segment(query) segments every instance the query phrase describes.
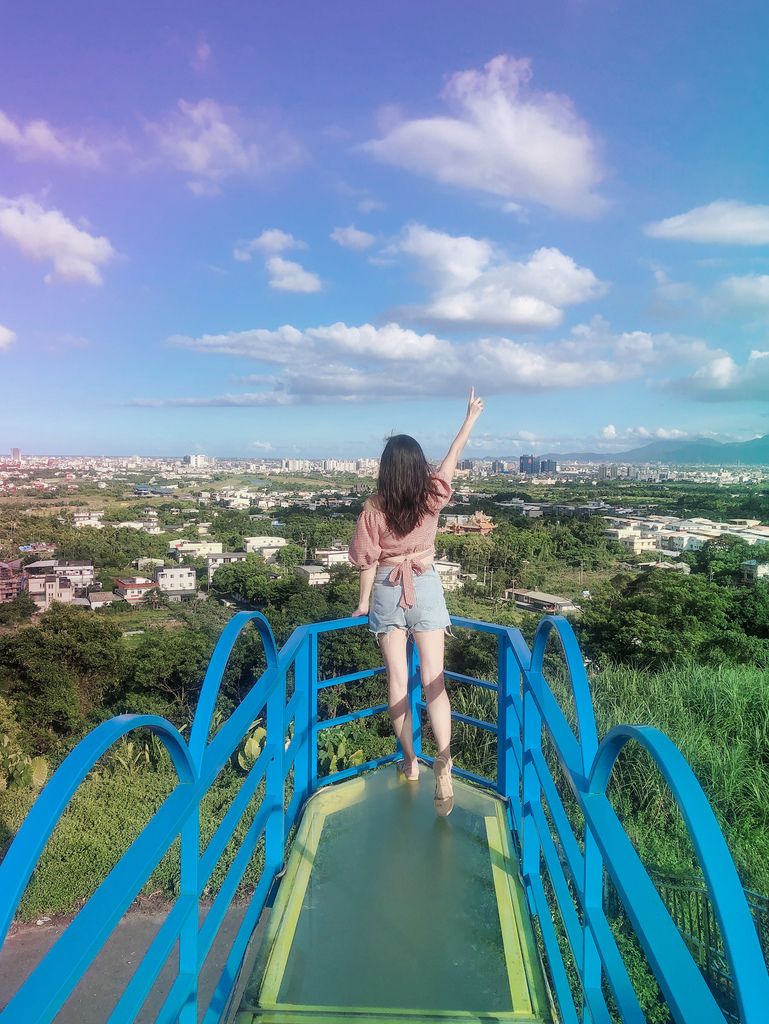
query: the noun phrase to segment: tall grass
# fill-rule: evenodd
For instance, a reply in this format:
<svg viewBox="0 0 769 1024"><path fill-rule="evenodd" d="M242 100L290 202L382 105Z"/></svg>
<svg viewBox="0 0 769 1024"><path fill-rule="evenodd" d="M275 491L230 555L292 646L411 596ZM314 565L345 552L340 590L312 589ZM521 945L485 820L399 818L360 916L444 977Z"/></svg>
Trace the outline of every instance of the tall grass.
<svg viewBox="0 0 769 1024"><path fill-rule="evenodd" d="M653 725L661 730L677 745L697 776L721 826L745 887L769 894L769 676L759 669L745 666L715 667L681 664L654 672L616 665L591 675L590 684L599 739L617 724ZM670 790L648 752L632 741L623 749L611 776L609 794L626 830L647 866L676 873L699 870L688 832ZM573 729L575 716L571 684L564 664L558 666L552 650L551 669L545 674Z"/></svg>
<svg viewBox="0 0 769 1024"><path fill-rule="evenodd" d="M599 736L622 722L656 726L673 740L691 765L715 812L746 887L769 894L769 676L759 669L740 666L730 667L676 666L653 673L618 666L593 675L591 683ZM627 820L631 812L638 821L632 826L641 854L663 868L675 868L688 846L682 839L683 824L672 806L672 796L650 758L638 745L627 745L613 778L616 804Z"/></svg>

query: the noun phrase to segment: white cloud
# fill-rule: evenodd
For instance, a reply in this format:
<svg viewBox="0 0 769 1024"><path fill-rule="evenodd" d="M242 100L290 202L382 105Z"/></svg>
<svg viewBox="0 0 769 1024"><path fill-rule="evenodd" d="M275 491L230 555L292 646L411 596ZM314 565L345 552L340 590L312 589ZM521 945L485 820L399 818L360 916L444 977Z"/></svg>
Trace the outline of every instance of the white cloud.
<svg viewBox="0 0 769 1024"><path fill-rule="evenodd" d="M769 397L769 352L752 350L745 365L739 366L729 354L721 353L688 376L664 382L664 389L705 401L713 402L741 400L759 400L766 401Z"/></svg>
<svg viewBox="0 0 769 1024"><path fill-rule="evenodd" d="M81 139L71 138L56 130L44 120L40 119L18 125L4 112L0 110L0 142L8 145L19 159L28 160L53 160L59 163L92 168L98 168L102 162L100 150Z"/></svg>
<svg viewBox="0 0 769 1024"><path fill-rule="evenodd" d="M167 405L282 405L327 402L379 402L421 396L463 396L471 380L481 395L542 393L614 384L644 377L651 369L679 362L698 365L718 355L696 340L634 332L617 334L599 317L573 330L568 338L545 344L524 343L494 336L463 343L453 342L430 333L420 334L393 322L380 328L367 324L357 327L340 323L301 331L288 325L276 331L256 330L195 338L177 336L168 340L173 346L197 352L246 358L278 372L251 374L241 382L259 388L246 394L167 400Z"/></svg>
<svg viewBox="0 0 769 1024"><path fill-rule="evenodd" d="M95 237L76 227L59 210L46 210L30 195L8 200L0 195L0 234L16 245L25 257L37 262L53 260L54 272L46 277L47 282L56 279L70 283L82 281L96 286L103 283L99 268L117 255L107 237Z"/></svg>
<svg viewBox="0 0 769 1024"><path fill-rule="evenodd" d="M206 71L211 55L211 46L204 40L200 40L197 45L190 61L191 66L196 72L201 73Z"/></svg>
<svg viewBox="0 0 769 1024"><path fill-rule="evenodd" d="M16 341L17 337L16 333L4 326L0 324L0 352L8 348Z"/></svg>
<svg viewBox="0 0 769 1024"><path fill-rule="evenodd" d="M601 440L617 443L647 443L654 440L688 440L695 436L700 437L701 433L693 435L689 432L678 429L659 428L649 429L643 426L631 427L618 431L612 423L601 429L600 436Z"/></svg>
<svg viewBox="0 0 769 1024"><path fill-rule="evenodd" d="M769 245L769 205L751 205L735 200L718 200L708 205L697 207L685 213L644 226L644 233L652 237L706 243L752 245Z"/></svg>
<svg viewBox="0 0 769 1024"><path fill-rule="evenodd" d="M285 260L278 256L273 256L267 261L266 266L270 276L269 284L271 288L300 293L310 293L322 290L322 283L317 274L305 270L300 264Z"/></svg>
<svg viewBox="0 0 769 1024"><path fill-rule="evenodd" d="M416 224L408 227L402 239L392 248L416 257L421 262L423 280L434 289L430 303L409 309L411 315L422 321L450 324L464 328L491 327L533 330L557 326L563 319L562 307L598 298L606 293L609 285L598 280L591 270L578 266L573 259L556 248L540 248L525 262L509 261L496 251L491 242L466 236L454 237Z"/></svg>
<svg viewBox="0 0 769 1024"><path fill-rule="evenodd" d="M704 308L707 313L725 316L731 315L744 316L766 314L769 310L769 275L748 274L743 276L732 275L717 284L710 295L704 299Z"/></svg>
<svg viewBox="0 0 769 1024"><path fill-rule="evenodd" d="M566 213L591 216L602 212L607 202L592 191L604 175L598 147L589 126L577 114L570 98L529 88L532 62L500 55L487 64L484 71L472 70L453 74L441 96L457 115L396 121L386 128L383 138L365 143L362 148L383 162L400 166L443 183L470 188L513 200L532 200Z"/></svg>
<svg viewBox="0 0 769 1024"><path fill-rule="evenodd" d="M241 261L248 261L252 259L251 252L258 251L270 254L297 248L306 249L308 244L295 238L290 234L278 229L265 229L259 237L244 243L239 243L233 253L234 258Z"/></svg>
<svg viewBox="0 0 769 1024"><path fill-rule="evenodd" d="M219 182L233 175L252 175L297 161L302 155L301 146L286 132L269 135L261 131L258 142L254 140L257 130L245 120L236 108L225 107L210 99L204 99L195 105L179 99L178 109L168 114L161 124L148 124L147 128L154 136L161 153L176 169L195 176L187 185L197 195L210 195L219 191Z"/></svg>
<svg viewBox="0 0 769 1024"><path fill-rule="evenodd" d="M358 209L364 213L370 213L377 210L383 210L386 208L386 204L380 200L378 200L371 198L364 198L358 204Z"/></svg>
<svg viewBox="0 0 769 1024"><path fill-rule="evenodd" d="M347 227L336 227L329 237L343 247L360 252L371 246L376 241L375 236L367 232L356 229L354 225L352 224Z"/></svg>

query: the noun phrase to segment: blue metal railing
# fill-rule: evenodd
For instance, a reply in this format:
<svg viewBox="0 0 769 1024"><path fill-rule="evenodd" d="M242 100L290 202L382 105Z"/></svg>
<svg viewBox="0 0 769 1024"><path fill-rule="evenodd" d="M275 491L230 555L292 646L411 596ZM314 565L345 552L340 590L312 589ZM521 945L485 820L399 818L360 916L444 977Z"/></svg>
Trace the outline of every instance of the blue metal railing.
<svg viewBox="0 0 769 1024"><path fill-rule="evenodd" d="M384 704L319 722L318 690L361 680L384 671L378 668L323 680L318 679L318 635L362 625L358 618L300 626L278 652L269 623L257 612L240 612L229 622L218 642L206 673L188 745L171 724L155 716L125 715L102 724L77 746L41 793L0 866L0 940L4 937L42 850L77 787L101 755L119 738L135 728L148 727L166 746L180 780L171 794L0 1016L1 1024L44 1024L55 1016L176 837L181 841L180 895L110 1017L111 1024L133 1020L178 941L178 975L157 1019L165 1024L197 1024L198 977L245 871L263 837L264 867L204 1017L206 1024L221 1020L228 1008L247 943L283 863L286 839L309 796L319 787L395 759L396 753L319 779L316 769L319 732L384 711ZM598 743L591 699L580 650L568 623L557 616L542 619L531 652L517 629L453 617L453 624L497 636L497 685L452 672L452 678L497 691L497 724L458 714L454 718L497 734L496 782L456 768L457 773L493 789L508 801L509 817L530 911L538 920L559 1012L565 1024L582 1020L608 1024L607 987L622 1021L636 1023L645 1019L603 908L604 870L611 877L674 1019L682 1024L722 1024L724 1017L610 804L605 791L616 758L627 741L639 742L650 752L671 789L689 829L711 898L742 1024L760 1024L769 1005L769 979L738 876L712 812L692 771L674 745L655 728L619 725ZM200 801L257 718L265 719L266 743L206 849L200 854ZM208 738L220 683L235 640L250 621L262 637L268 667L214 738ZM553 630L562 645L571 676L579 738L575 736L543 674L544 648ZM198 899L261 783L265 794L202 926L198 925ZM543 730L549 737L585 824L575 835L543 753ZM418 654L410 649L410 690L417 752L421 752ZM557 934L568 944L574 969L570 980ZM550 891L562 924L557 931L547 898ZM293 670L293 692L287 702L287 674ZM571 983L579 989L575 1005Z"/></svg>

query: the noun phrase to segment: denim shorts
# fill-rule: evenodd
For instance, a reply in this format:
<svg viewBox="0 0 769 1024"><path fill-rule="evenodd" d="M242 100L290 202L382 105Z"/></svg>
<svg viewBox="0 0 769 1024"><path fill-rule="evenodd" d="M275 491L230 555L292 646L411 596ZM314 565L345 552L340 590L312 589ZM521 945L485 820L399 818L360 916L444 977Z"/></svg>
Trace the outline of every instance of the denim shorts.
<svg viewBox="0 0 769 1024"><path fill-rule="evenodd" d="M446 607L443 588L438 572L433 567L420 574L413 573L413 579L416 601L415 607L404 608L399 605L402 593L402 585L390 583L388 577L392 571L392 566L379 566L376 573L369 614L369 630L376 634L386 634L397 628L412 632L421 632L444 629L450 625L450 618Z"/></svg>

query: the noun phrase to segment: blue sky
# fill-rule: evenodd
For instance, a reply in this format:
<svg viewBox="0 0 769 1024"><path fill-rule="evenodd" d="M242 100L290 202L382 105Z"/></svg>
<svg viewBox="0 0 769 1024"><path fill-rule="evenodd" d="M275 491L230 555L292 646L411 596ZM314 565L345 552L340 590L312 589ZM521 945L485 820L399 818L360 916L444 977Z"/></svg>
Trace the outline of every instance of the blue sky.
<svg viewBox="0 0 769 1024"><path fill-rule="evenodd" d="M759 1L467 0L352 2L135 0L129 5L30 0L5 11L0 61L0 450L44 454L145 454L292 457L377 455L391 430L414 433L430 455L441 455L460 422L471 383L487 404L467 454L501 456L531 451L620 450L662 437L744 439L769 433L769 135L766 54L769 8Z"/></svg>

